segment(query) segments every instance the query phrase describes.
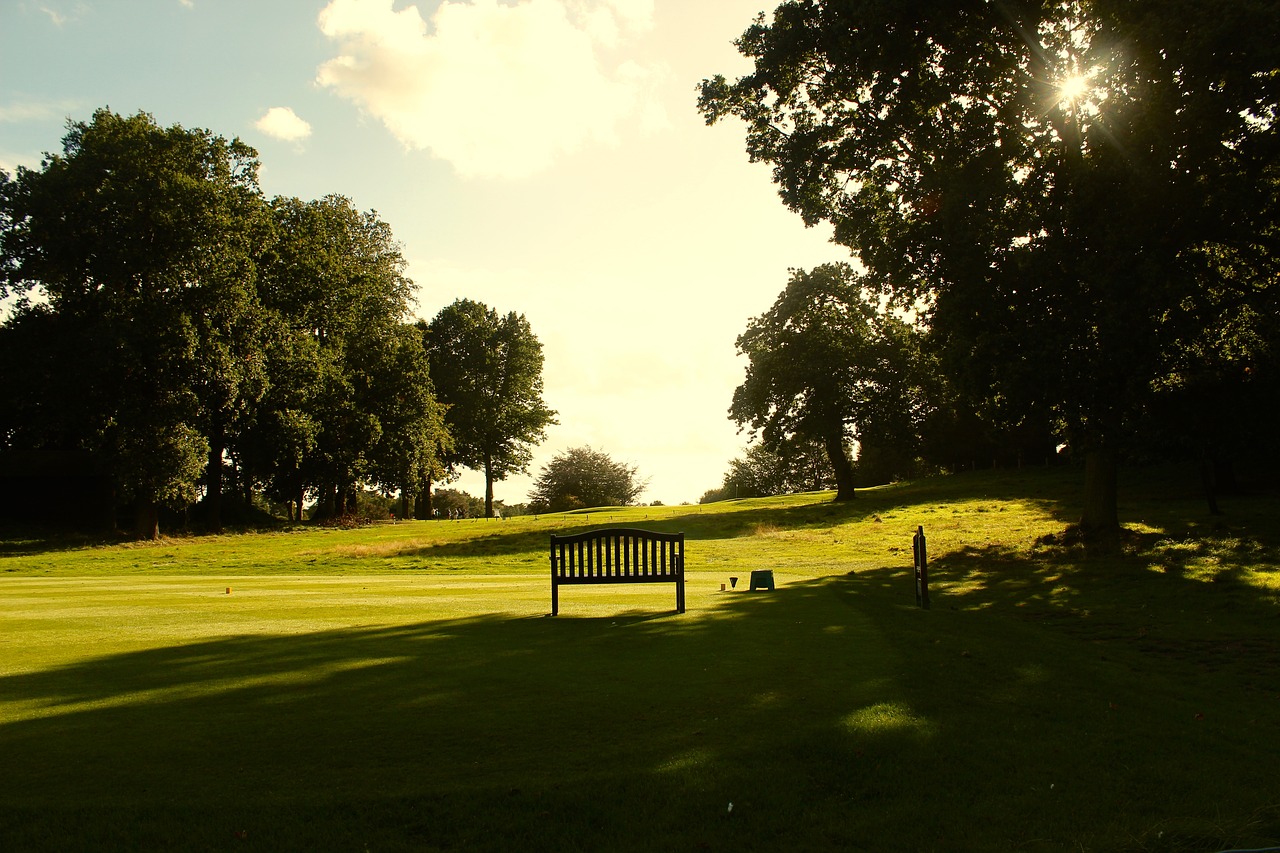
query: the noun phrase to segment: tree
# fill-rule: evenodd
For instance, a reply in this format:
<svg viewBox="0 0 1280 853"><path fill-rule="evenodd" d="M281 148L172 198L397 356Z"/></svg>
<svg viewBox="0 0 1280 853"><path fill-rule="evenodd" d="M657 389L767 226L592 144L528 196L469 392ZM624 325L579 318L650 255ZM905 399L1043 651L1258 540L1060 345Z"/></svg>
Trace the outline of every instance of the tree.
<svg viewBox="0 0 1280 853"><path fill-rule="evenodd" d="M370 479L388 492L399 492L401 499L401 518L410 517L418 492L429 488L429 481L442 469L441 458L453 445L445 424L445 407L435 399L427 358L420 332L416 325L405 323L390 330L390 334L369 341L373 346L360 346L359 361L373 376L372 386L376 393L371 402L381 428L380 439L370 452Z"/></svg>
<svg viewBox="0 0 1280 853"><path fill-rule="evenodd" d="M530 494L530 503L540 512L559 512L588 507L629 506L647 486L647 481L638 480L636 467L613 461L606 453L585 446L569 449L558 454L542 469L535 481L533 490Z"/></svg>
<svg viewBox="0 0 1280 853"><path fill-rule="evenodd" d="M23 306L0 326L0 361L5 367L4 381L0 383L0 447L18 450L97 450L94 440L106 427L103 414L109 409L94 381L93 371L83 369L86 362L91 366L105 356L101 343L91 338L84 318L58 314L47 303ZM65 346L66 341L80 342L75 349Z"/></svg>
<svg viewBox="0 0 1280 853"><path fill-rule="evenodd" d="M269 396L257 419L257 448L252 457L269 466L262 479L277 483L279 489L316 491L321 516L353 511L357 486L372 481L393 489L413 489L418 472L432 452L441 423L419 334L407 323L414 285L404 274L406 264L388 225L372 211L360 213L346 197L332 195L310 203L294 198L275 198L271 205L275 237L264 257L259 291L263 305L276 319L273 364L293 381Z"/></svg>
<svg viewBox="0 0 1280 853"><path fill-rule="evenodd" d="M270 326L268 317L256 295L257 262L267 231L265 207L256 196L239 213L241 223L240 246L219 248L221 272L233 286L198 288L193 294L191 309L198 369L191 386L200 410L198 425L209 446L204 472L206 517L207 526L216 533L222 529L223 483L222 479L224 452L245 427L251 410L264 395L272 382L266 371Z"/></svg>
<svg viewBox="0 0 1280 853"><path fill-rule="evenodd" d="M90 123L70 123L62 155L47 155L40 171L20 169L14 178L0 171L0 296L17 295L15 313L0 326L0 351L20 374L0 391L0 449L88 451L106 462L124 498L134 504L138 536L158 535L158 506L189 507L203 486L205 518L212 530L221 527L224 470L229 459L247 508L257 486L290 503L297 519L309 489L330 514L353 510L360 486L372 485L410 499L449 445L441 407L434 398L421 332L407 322L413 287L388 224L337 195L314 202L278 198L268 205L258 191L256 152L205 131L158 127L146 113L126 118L99 109Z"/></svg>
<svg viewBox="0 0 1280 853"><path fill-rule="evenodd" d="M135 506L135 531L140 538L157 536L159 504L184 505L195 497L199 475L213 455L221 464L220 430L263 385L253 294L253 249L260 208L256 152L238 140L228 141L205 130L159 127L145 112L126 118L103 109L88 122L69 122L61 154L46 155L39 171L19 167L15 178L0 172L0 295L38 291L48 308L21 301L16 316L48 311L79 336L81 358L75 369L93 394L46 402L41 409L78 422L51 434L106 455L123 491Z"/></svg>
<svg viewBox="0 0 1280 853"><path fill-rule="evenodd" d="M720 489L710 491L714 500L768 496L826 489L836 485L829 460L821 443L800 440L773 451L759 443L751 445L743 456L731 460ZM709 502L705 494L703 502Z"/></svg>
<svg viewBox="0 0 1280 853"><path fill-rule="evenodd" d="M311 484L307 476L307 463L315 452L320 431L320 412L315 404L320 381L320 347L314 336L299 329L277 311L268 310L269 344L265 350L266 370L272 381L232 441L231 452L239 459L246 478L260 486L269 497L286 505L290 521L302 522L307 489Z"/></svg>
<svg viewBox="0 0 1280 853"><path fill-rule="evenodd" d="M485 512L484 499L477 498L464 491L448 488L437 490L435 498L435 505L432 517L440 519L455 519L479 517Z"/></svg>
<svg viewBox="0 0 1280 853"><path fill-rule="evenodd" d="M484 472L486 482L485 517L493 516L493 482L528 469L533 446L544 439L547 426L557 423L554 412L542 402L542 348L525 317L512 312L503 316L479 302L461 298L440 311L425 330L425 343L429 355L430 369L440 401L449 407L444 418L454 442L452 461Z"/></svg>
<svg viewBox="0 0 1280 853"><path fill-rule="evenodd" d="M1277 120L1280 110L1280 8L1274 0L1220 4L1118 0L923 0L792 0L779 6L768 24L761 15L736 44L755 69L731 84L722 76L703 81L699 106L709 123L731 115L745 120L750 158L771 163L782 200L811 224L824 219L867 268L869 282L907 303L923 300L929 321L971 384L1025 408L1049 404L1065 438L1086 457L1085 507L1080 524L1087 534L1117 531L1116 466L1126 439L1174 359L1214 321L1205 302L1266 303L1277 208Z"/></svg>
<svg viewBox="0 0 1280 853"><path fill-rule="evenodd" d="M906 323L880 311L863 287L863 280L848 264L827 264L810 271L793 270L790 282L769 311L749 322L747 330L737 339L737 349L749 359L746 378L734 393L729 417L760 435L762 446L776 454L793 442L820 442L826 451L837 487L836 501L855 497L854 470L849 451L854 440L896 441L918 408L908 390L911 377L908 347L912 339Z"/></svg>
<svg viewBox="0 0 1280 853"><path fill-rule="evenodd" d="M1241 305L1231 300L1216 307L1222 316L1201 338L1190 341L1168 376L1154 390L1154 402L1148 409L1142 431L1145 448L1164 457L1198 462L1201 467L1203 485L1210 510L1218 514L1217 493L1233 491L1237 485L1236 462L1247 462L1247 471L1264 478L1274 478L1273 466L1278 457L1272 438L1280 413L1280 290L1276 288L1270 306Z"/></svg>

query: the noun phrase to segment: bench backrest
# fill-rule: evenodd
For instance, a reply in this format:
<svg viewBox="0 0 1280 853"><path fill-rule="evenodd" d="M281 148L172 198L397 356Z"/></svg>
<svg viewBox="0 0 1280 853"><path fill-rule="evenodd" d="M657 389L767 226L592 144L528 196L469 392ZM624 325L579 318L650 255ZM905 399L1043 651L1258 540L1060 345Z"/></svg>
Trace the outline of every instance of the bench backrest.
<svg viewBox="0 0 1280 853"><path fill-rule="evenodd" d="M553 577L560 580L640 581L647 580L675 580L683 578L684 560L684 533L663 533L633 528L608 528L563 536L551 535L551 560Z"/></svg>

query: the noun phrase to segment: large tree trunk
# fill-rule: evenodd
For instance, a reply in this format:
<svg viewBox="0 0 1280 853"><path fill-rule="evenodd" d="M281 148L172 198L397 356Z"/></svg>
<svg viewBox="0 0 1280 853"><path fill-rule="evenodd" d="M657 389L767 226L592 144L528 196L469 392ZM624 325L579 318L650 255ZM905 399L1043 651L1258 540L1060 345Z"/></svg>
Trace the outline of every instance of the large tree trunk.
<svg viewBox="0 0 1280 853"><path fill-rule="evenodd" d="M136 501L134 530L136 538L148 540L158 539L158 507L154 499L146 499L139 497Z"/></svg>
<svg viewBox="0 0 1280 853"><path fill-rule="evenodd" d="M1217 487L1214 466L1211 460L1207 456L1201 460L1200 468L1201 480L1210 513L1214 515L1220 515L1221 511L1217 501Z"/></svg>
<svg viewBox="0 0 1280 853"><path fill-rule="evenodd" d="M1206 450L1202 456L1201 467L1201 480L1210 513L1214 515L1222 514L1216 498L1219 494L1234 492L1237 487L1233 463L1229 461L1222 461L1214 459L1211 453Z"/></svg>
<svg viewBox="0 0 1280 853"><path fill-rule="evenodd" d="M493 484L492 461L490 456L486 454L484 462L486 487L485 492L485 518L494 518L493 505Z"/></svg>
<svg viewBox="0 0 1280 853"><path fill-rule="evenodd" d="M420 491L415 495L414 510L414 518L421 520L426 520L434 517L432 502L431 488L432 482L429 477L423 481Z"/></svg>
<svg viewBox="0 0 1280 853"><path fill-rule="evenodd" d="M205 501L207 512L207 523L211 532L218 533L222 532L223 452L225 441L225 431L219 421L212 426L208 437L209 449L206 476L206 492Z"/></svg>
<svg viewBox="0 0 1280 853"><path fill-rule="evenodd" d="M1086 538L1102 538L1112 536L1119 532L1117 501L1118 462L1115 453L1107 448L1096 448L1085 451L1085 482L1083 511L1079 526Z"/></svg>
<svg viewBox="0 0 1280 853"><path fill-rule="evenodd" d="M318 487L318 494L316 508L313 518L320 520L331 519L340 514L341 508L338 487L330 484L325 484Z"/></svg>
<svg viewBox="0 0 1280 853"><path fill-rule="evenodd" d="M847 501L855 498L855 488L854 484L855 474L854 468L847 451L842 432L834 432L824 438L825 448L833 469L837 485L836 501Z"/></svg>

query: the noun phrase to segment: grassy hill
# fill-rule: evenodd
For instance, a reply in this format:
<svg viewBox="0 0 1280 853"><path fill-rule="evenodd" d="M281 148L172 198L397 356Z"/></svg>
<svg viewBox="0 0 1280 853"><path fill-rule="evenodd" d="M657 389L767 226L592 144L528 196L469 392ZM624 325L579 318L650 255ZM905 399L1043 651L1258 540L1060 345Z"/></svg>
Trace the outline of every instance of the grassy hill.
<svg viewBox="0 0 1280 853"><path fill-rule="evenodd" d="M1273 494L1223 500L1224 516L1209 516L1191 481L1171 471L1132 473L1122 485L1122 515L1130 531L1118 550L1094 554L1060 534L1075 516L1079 477L1069 471L1041 470L951 477L866 490L850 505L816 494L703 506L618 509L499 521L428 522L91 546L10 537L0 545L0 849L7 850L951 850L1203 851L1280 845L1280 677L1280 501ZM687 614L673 614L674 592L664 584L561 589L561 616L548 618L547 534L606 523L686 531L689 577ZM932 609L915 607L910 538L923 525L930 542ZM746 576L759 567L775 571L776 592L746 592Z"/></svg>

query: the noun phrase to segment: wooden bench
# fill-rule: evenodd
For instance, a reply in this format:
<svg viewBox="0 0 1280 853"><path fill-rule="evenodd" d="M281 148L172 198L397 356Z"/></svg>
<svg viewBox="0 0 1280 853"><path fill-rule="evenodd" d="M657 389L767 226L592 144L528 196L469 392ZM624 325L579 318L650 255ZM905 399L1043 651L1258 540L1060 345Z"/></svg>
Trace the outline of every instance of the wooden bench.
<svg viewBox="0 0 1280 853"><path fill-rule="evenodd" d="M676 612L685 613L684 533L663 533L631 528L606 528L572 535L551 535L550 542L552 616L558 614L558 589L560 585L583 584L651 583L671 582L676 584Z"/></svg>

